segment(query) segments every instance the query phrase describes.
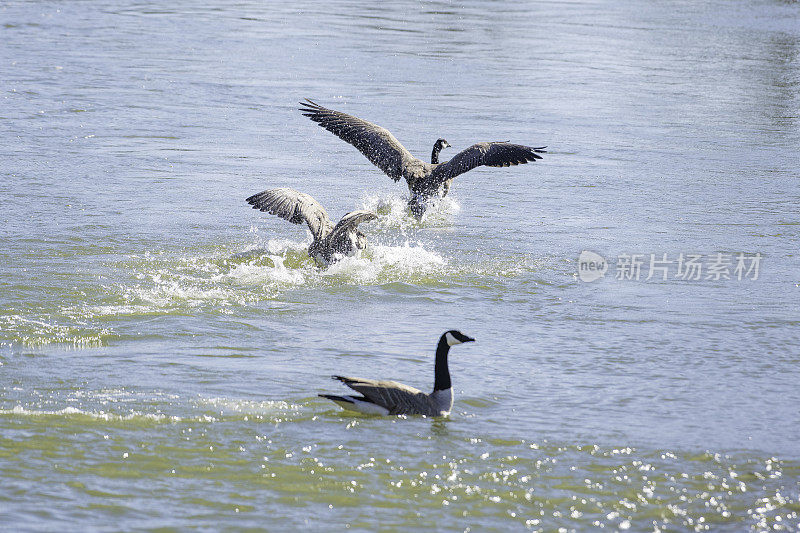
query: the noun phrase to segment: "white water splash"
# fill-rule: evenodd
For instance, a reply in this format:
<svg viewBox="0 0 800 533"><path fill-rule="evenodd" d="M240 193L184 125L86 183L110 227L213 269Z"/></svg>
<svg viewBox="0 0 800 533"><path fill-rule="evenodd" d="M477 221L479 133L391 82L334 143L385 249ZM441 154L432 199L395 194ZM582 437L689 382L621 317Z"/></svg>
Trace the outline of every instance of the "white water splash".
<svg viewBox="0 0 800 533"><path fill-rule="evenodd" d="M284 239L273 239L268 242L266 253L261 249L251 250L249 253L250 257L247 261L236 264L227 272L215 277L216 281L231 282L248 286L257 285L265 286L282 285L301 285L305 283L305 277L302 269L294 268L286 263L306 263L309 268L313 265L313 261L305 256L309 244L294 242Z"/></svg>
<svg viewBox="0 0 800 533"><path fill-rule="evenodd" d="M80 305L69 311L73 314L89 318L126 315L141 316L185 312L190 309L211 307L222 313L234 306L260 305L266 299L276 299L285 291L300 287L307 288L407 281L412 282L436 272L447 265L447 260L437 252L427 249L423 243L405 238L396 245L377 244L382 235L371 235L368 248L351 257L344 257L326 269L321 268L306 254L310 239L308 233L304 242L278 238L234 253L223 251L205 255L201 252L197 254L173 256L162 254L131 258L123 267L131 270L131 279L126 283L106 288L115 300L89 305Z"/></svg>
<svg viewBox="0 0 800 533"><path fill-rule="evenodd" d="M402 283L425 284L449 279L485 283L484 277L513 276L531 269L530 261L514 258L507 264L481 260L455 265L434 248L434 243L445 240L436 234L431 243L431 221L446 220L461 208L451 196L435 202L421 222L408 215L404 198L393 195L365 198L365 208L381 213L379 218L363 228L368 237L368 248L351 257L345 257L323 270L306 253L312 237L306 230L304 239L272 238L256 226L250 228L247 246L212 248L200 246L194 251L183 250L177 253L166 251L128 257L114 266L115 270L128 273L128 279L106 287L103 301L74 305L63 312L85 320L121 315L140 316L193 312L198 308L226 314L235 313L236 307L263 306L266 301L280 300L283 293L299 288L314 289L335 286Z"/></svg>
<svg viewBox="0 0 800 533"><path fill-rule="evenodd" d="M344 258L320 273L323 277L335 277L361 284L407 280L415 276L430 274L447 263L445 259L435 252L426 250L421 243L414 243L406 242L399 246L372 245L358 255Z"/></svg>
<svg viewBox="0 0 800 533"><path fill-rule="evenodd" d="M439 199L432 199L423 217L419 220L410 215L407 204L408 199L395 195L383 195L377 194L368 196L362 201L362 209L376 213L379 218L371 223L372 227L376 226L380 229L398 228L402 230L425 227L435 227L452 224L452 217L461 210L461 206L452 195Z"/></svg>

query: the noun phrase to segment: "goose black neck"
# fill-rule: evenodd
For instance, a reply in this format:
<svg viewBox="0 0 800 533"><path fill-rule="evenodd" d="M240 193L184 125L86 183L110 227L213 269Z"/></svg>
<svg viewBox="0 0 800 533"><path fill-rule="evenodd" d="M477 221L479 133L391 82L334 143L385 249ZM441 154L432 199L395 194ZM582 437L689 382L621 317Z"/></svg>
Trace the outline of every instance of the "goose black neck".
<svg viewBox="0 0 800 533"><path fill-rule="evenodd" d="M442 147L438 141L434 144L434 145L431 157L431 164L438 164L439 162L439 154L442 148Z"/></svg>
<svg viewBox="0 0 800 533"><path fill-rule="evenodd" d="M446 338L443 335L437 346L435 364L435 373L434 392L440 390L445 390L451 388L451 381L448 363L448 355L450 347L447 342Z"/></svg>

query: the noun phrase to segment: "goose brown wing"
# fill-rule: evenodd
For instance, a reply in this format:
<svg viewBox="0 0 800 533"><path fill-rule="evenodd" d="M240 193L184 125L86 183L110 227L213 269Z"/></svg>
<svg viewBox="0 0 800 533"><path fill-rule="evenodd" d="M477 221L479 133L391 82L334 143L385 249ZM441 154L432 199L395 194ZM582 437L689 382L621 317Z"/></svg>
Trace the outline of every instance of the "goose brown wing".
<svg viewBox="0 0 800 533"><path fill-rule="evenodd" d="M323 239L331 230L333 226L326 211L313 197L290 188L277 188L264 191L251 196L245 200L256 209L276 215L294 224L300 224L306 222L315 240Z"/></svg>
<svg viewBox="0 0 800 533"><path fill-rule="evenodd" d="M343 140L354 146L374 164L390 177L396 181L403 177L403 170L406 163L415 159L389 131L377 125L348 114L326 108L306 99L301 105L300 111L306 116Z"/></svg>
<svg viewBox="0 0 800 533"><path fill-rule="evenodd" d="M352 389L361 394L369 401L387 409L391 415L410 414L435 415L436 410L432 400L429 395L415 388L393 381L383 381L337 376L333 376L333 379L339 380Z"/></svg>
<svg viewBox="0 0 800 533"><path fill-rule="evenodd" d="M481 142L473 145L457 154L450 160L437 166L433 171L432 178L440 184L459 175L479 166L501 167L522 164L542 158L539 154L545 153L544 147L532 147L504 142Z"/></svg>

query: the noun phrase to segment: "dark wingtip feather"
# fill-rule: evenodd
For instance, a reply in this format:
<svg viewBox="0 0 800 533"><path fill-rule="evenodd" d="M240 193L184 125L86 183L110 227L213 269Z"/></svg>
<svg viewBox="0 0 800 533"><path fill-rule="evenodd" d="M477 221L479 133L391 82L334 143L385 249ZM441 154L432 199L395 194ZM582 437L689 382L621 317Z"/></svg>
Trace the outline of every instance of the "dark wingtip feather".
<svg viewBox="0 0 800 533"><path fill-rule="evenodd" d="M252 205L254 209L258 209L259 207L259 202L263 193L264 192L260 193L257 193L247 198L246 201L248 204Z"/></svg>
<svg viewBox="0 0 800 533"><path fill-rule="evenodd" d="M325 394L318 394L318 396L332 401L342 401L348 403L354 404L354 403L351 399L341 396L337 395Z"/></svg>
<svg viewBox="0 0 800 533"><path fill-rule="evenodd" d="M253 209L257 209L263 211L267 211L268 209L264 202L264 196L270 191L262 191L251 196L246 199L246 202L251 205Z"/></svg>
<svg viewBox="0 0 800 533"><path fill-rule="evenodd" d="M324 108L310 99L306 98L305 101L300 101L298 105L305 106L298 109L301 111L306 112L317 112L320 110L324 109Z"/></svg>
<svg viewBox="0 0 800 533"><path fill-rule="evenodd" d="M525 163L529 161L533 161L542 159L542 156L537 154L546 153L545 148L547 147L530 147L526 155L527 157Z"/></svg>

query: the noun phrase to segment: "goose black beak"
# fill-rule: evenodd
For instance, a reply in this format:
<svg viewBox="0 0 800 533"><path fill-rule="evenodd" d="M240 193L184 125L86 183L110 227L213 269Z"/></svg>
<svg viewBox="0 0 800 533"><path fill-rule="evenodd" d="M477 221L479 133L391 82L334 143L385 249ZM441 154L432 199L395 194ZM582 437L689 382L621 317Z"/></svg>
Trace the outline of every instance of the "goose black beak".
<svg viewBox="0 0 800 533"><path fill-rule="evenodd" d="M462 342L475 342L475 339L470 337L464 336L467 338Z"/></svg>

